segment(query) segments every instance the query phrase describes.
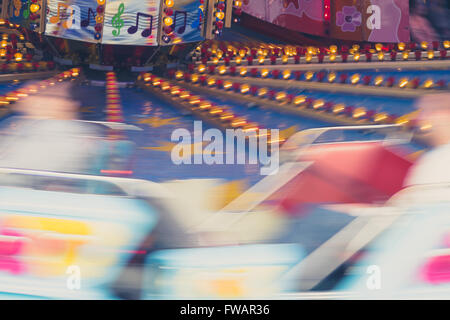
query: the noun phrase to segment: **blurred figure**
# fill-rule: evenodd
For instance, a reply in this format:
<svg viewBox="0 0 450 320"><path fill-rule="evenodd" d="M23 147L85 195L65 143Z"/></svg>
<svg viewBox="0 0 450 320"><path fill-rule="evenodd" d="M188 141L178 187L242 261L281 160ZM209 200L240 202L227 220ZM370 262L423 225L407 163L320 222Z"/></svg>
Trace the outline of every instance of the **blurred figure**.
<svg viewBox="0 0 450 320"><path fill-rule="evenodd" d="M71 91L72 85L69 83L59 83L54 86L46 89L36 95L29 97L15 105L15 111L22 113L27 116L35 118L45 118L65 120L76 119L79 106L79 103L72 96Z"/></svg>
<svg viewBox="0 0 450 320"><path fill-rule="evenodd" d="M423 1L419 0L410 0L410 23L411 35L412 41L419 43L423 41L429 42L439 40L439 37L427 18L426 17L428 11L427 7Z"/></svg>
<svg viewBox="0 0 450 320"><path fill-rule="evenodd" d="M429 0L429 20L436 30L440 36L442 41L449 40L450 38L450 27L448 1L444 0Z"/></svg>
<svg viewBox="0 0 450 320"><path fill-rule="evenodd" d="M450 172L449 168L450 162L450 93L443 93L424 96L419 100L417 105L422 111L419 116L419 125L426 125L431 126L431 131L426 135L430 142L435 148L426 154L414 165L406 179L406 186L430 184L450 183Z"/></svg>
<svg viewBox="0 0 450 320"><path fill-rule="evenodd" d="M76 121L79 105L72 93L72 85L68 83L57 83L52 87L47 88L39 94L20 101L14 105L14 110L24 116L13 117L4 122L0 138L0 167L14 168L19 169L87 174L98 173L102 169L107 169L107 164L110 158L109 146L106 142L106 136L107 128L97 125Z"/></svg>

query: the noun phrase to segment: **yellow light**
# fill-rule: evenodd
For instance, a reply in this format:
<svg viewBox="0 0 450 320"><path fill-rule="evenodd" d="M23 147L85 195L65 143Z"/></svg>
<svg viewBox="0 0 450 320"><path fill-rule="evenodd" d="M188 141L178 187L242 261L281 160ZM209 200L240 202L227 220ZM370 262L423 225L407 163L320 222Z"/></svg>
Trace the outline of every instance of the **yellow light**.
<svg viewBox="0 0 450 320"><path fill-rule="evenodd" d="M307 49L307 53L311 55L315 55L317 50L315 47L308 47Z"/></svg>
<svg viewBox="0 0 450 320"><path fill-rule="evenodd" d="M334 62L336 59L336 55L335 54L331 54L329 57L329 61L332 62Z"/></svg>
<svg viewBox="0 0 450 320"><path fill-rule="evenodd" d="M388 116L386 113L379 113L377 114L376 114L374 118L374 122L382 122L386 120L387 120Z"/></svg>
<svg viewBox="0 0 450 320"><path fill-rule="evenodd" d="M215 85L216 81L214 78L209 78L207 82L208 85L211 86Z"/></svg>
<svg viewBox="0 0 450 320"><path fill-rule="evenodd" d="M221 59L223 55L223 53L220 49L219 52L218 50L216 55L218 59Z"/></svg>
<svg viewBox="0 0 450 320"><path fill-rule="evenodd" d="M432 125L429 123L427 123L420 126L420 131L428 131L432 129Z"/></svg>
<svg viewBox="0 0 450 320"><path fill-rule="evenodd" d="M265 61L265 57L264 56L260 56L258 59L258 63L262 65L262 63L263 65Z"/></svg>
<svg viewBox="0 0 450 320"><path fill-rule="evenodd" d="M241 57L236 57L236 60L235 61L237 65L240 65L242 61Z"/></svg>
<svg viewBox="0 0 450 320"><path fill-rule="evenodd" d="M23 56L22 55L22 54L18 52L19 53L17 53L14 55L15 59L15 61L19 62L22 61Z"/></svg>
<svg viewBox="0 0 450 320"><path fill-rule="evenodd" d="M7 45L7 41L3 40L2 40L0 44L1 44L1 47L6 47Z"/></svg>
<svg viewBox="0 0 450 320"><path fill-rule="evenodd" d="M336 104L333 108L333 113L337 114L343 111L344 111L345 107L345 105L343 104Z"/></svg>
<svg viewBox="0 0 450 320"><path fill-rule="evenodd" d="M220 20L223 20L225 16L225 13L222 11L220 11L216 13L216 17Z"/></svg>
<svg viewBox="0 0 450 320"><path fill-rule="evenodd" d="M215 57L212 59L213 64L216 64L217 65L219 61L219 58Z"/></svg>
<svg viewBox="0 0 450 320"><path fill-rule="evenodd" d="M157 79L154 79L152 83L154 87L155 86L159 86L161 83L160 79L156 78Z"/></svg>
<svg viewBox="0 0 450 320"><path fill-rule="evenodd" d="M200 104L199 107L200 110L206 110L212 107L211 103L207 102L204 102Z"/></svg>
<svg viewBox="0 0 450 320"><path fill-rule="evenodd" d="M290 70L284 70L283 73L283 77L284 79L288 79L290 78L291 74Z"/></svg>
<svg viewBox="0 0 450 320"><path fill-rule="evenodd" d="M360 59L360 53L356 52L358 53L355 53L353 57L354 61L359 61Z"/></svg>
<svg viewBox="0 0 450 320"><path fill-rule="evenodd" d="M402 42L398 44L398 49L401 51L405 50L406 45L404 45L406 44Z"/></svg>
<svg viewBox="0 0 450 320"><path fill-rule="evenodd" d="M360 75L358 74L354 74L352 75L350 80L352 84L357 84L360 80Z"/></svg>
<svg viewBox="0 0 450 320"><path fill-rule="evenodd" d="M399 83L399 87L401 88L405 88L407 85L409 80L407 79L409 78L404 78L400 79Z"/></svg>
<svg viewBox="0 0 450 320"><path fill-rule="evenodd" d="M352 48L356 53L360 48L360 46L358 44L354 44L352 47Z"/></svg>
<svg viewBox="0 0 450 320"><path fill-rule="evenodd" d="M315 72L309 71L305 73L305 79L309 81L310 80L313 78L314 74L314 73Z"/></svg>
<svg viewBox="0 0 450 320"><path fill-rule="evenodd" d="M447 40L443 42L443 45L445 49L449 49L450 47L450 41L448 40Z"/></svg>
<svg viewBox="0 0 450 320"><path fill-rule="evenodd" d="M223 87L226 89L230 89L232 86L233 85L231 81L225 81Z"/></svg>
<svg viewBox="0 0 450 320"><path fill-rule="evenodd" d="M183 99L186 99L190 97L190 93L187 91L185 91L181 93L179 97Z"/></svg>
<svg viewBox="0 0 450 320"><path fill-rule="evenodd" d="M172 0L166 0L165 3L166 6L169 7L173 7L174 3L174 1Z"/></svg>
<svg viewBox="0 0 450 320"><path fill-rule="evenodd" d="M29 89L28 89L30 93L36 93L37 92L37 88L34 86L30 86Z"/></svg>
<svg viewBox="0 0 450 320"><path fill-rule="evenodd" d="M175 75L175 78L179 80L183 78L183 74L184 75L182 71L177 71Z"/></svg>
<svg viewBox="0 0 450 320"><path fill-rule="evenodd" d="M333 53L337 53L338 48L337 47L336 45L332 45L331 47L330 45L330 52Z"/></svg>
<svg viewBox="0 0 450 320"><path fill-rule="evenodd" d="M332 72L331 71L328 75L328 82L332 83L332 81L333 83L335 79L336 81L336 73Z"/></svg>
<svg viewBox="0 0 450 320"><path fill-rule="evenodd" d="M213 115L223 113L223 109L219 107L215 107L217 108L213 108L208 112Z"/></svg>
<svg viewBox="0 0 450 320"><path fill-rule="evenodd" d="M428 43L426 41L422 41L421 44L422 49L427 49L428 47Z"/></svg>
<svg viewBox="0 0 450 320"><path fill-rule="evenodd" d="M239 51L239 56L243 58L244 56L245 58L246 52L244 49L242 49L240 50Z"/></svg>
<svg viewBox="0 0 450 320"><path fill-rule="evenodd" d="M428 79L423 83L423 87L427 89L431 88L432 86L433 88L434 83L432 79Z"/></svg>
<svg viewBox="0 0 450 320"><path fill-rule="evenodd" d="M374 81L374 83L377 87L378 86L382 84L384 80L382 76L377 76Z"/></svg>
<svg viewBox="0 0 450 320"><path fill-rule="evenodd" d="M247 69L243 67L239 70L241 71L239 72L241 76L245 76L247 73Z"/></svg>
<svg viewBox="0 0 450 320"><path fill-rule="evenodd" d="M234 120L231 124L232 127L236 127L238 126L245 125L247 122L248 121L244 118L238 118Z"/></svg>
<svg viewBox="0 0 450 320"><path fill-rule="evenodd" d="M355 109L352 116L357 119L363 117L366 113L366 109L362 107L360 107Z"/></svg>
<svg viewBox="0 0 450 320"><path fill-rule="evenodd" d="M261 97L265 95L268 91L268 89L266 88L260 88L258 92L258 96Z"/></svg>
<svg viewBox="0 0 450 320"><path fill-rule="evenodd" d="M199 78L198 74L192 74L191 77L191 82L196 83L199 79Z"/></svg>
<svg viewBox="0 0 450 320"><path fill-rule="evenodd" d="M224 74L225 74L227 70L226 66L222 66L224 65L221 66L218 68L219 74L223 75Z"/></svg>
<svg viewBox="0 0 450 320"><path fill-rule="evenodd" d="M165 17L164 20L163 19L165 25L167 26L171 26L173 23L173 19L170 17Z"/></svg>
<svg viewBox="0 0 450 320"><path fill-rule="evenodd" d="M168 90L169 88L170 90L170 84L167 82L163 82L161 86L161 89L164 91Z"/></svg>
<svg viewBox="0 0 450 320"><path fill-rule="evenodd" d="M264 78L268 76L269 72L269 70L267 69L262 69L261 72L261 77L262 77Z"/></svg>
<svg viewBox="0 0 450 320"><path fill-rule="evenodd" d="M305 61L307 62L311 62L312 60L312 55L310 54L306 54L305 57Z"/></svg>
<svg viewBox="0 0 450 320"><path fill-rule="evenodd" d="M80 69L78 68L73 68L72 71L72 76L77 77L79 75L80 71Z"/></svg>
<svg viewBox="0 0 450 320"><path fill-rule="evenodd" d="M39 11L40 7L39 4L34 3L30 5L30 11L33 13L37 13L35 12Z"/></svg>
<svg viewBox="0 0 450 320"><path fill-rule="evenodd" d="M282 58L282 63L285 64L288 62L288 56L286 55L285 54Z"/></svg>
<svg viewBox="0 0 450 320"><path fill-rule="evenodd" d="M247 84L243 84L241 87L241 93L242 93L244 94L249 92L250 88L251 87Z"/></svg>
<svg viewBox="0 0 450 320"><path fill-rule="evenodd" d="M382 50L383 46L383 45L379 43L378 42L375 46L376 51L380 52Z"/></svg>
<svg viewBox="0 0 450 320"><path fill-rule="evenodd" d="M295 97L293 101L294 104L297 105L304 103L306 100L306 96L302 95Z"/></svg>
<svg viewBox="0 0 450 320"><path fill-rule="evenodd" d="M313 109L319 109L325 105L325 104L324 100L320 99L319 99L315 101L314 101L313 105Z"/></svg>
<svg viewBox="0 0 450 320"><path fill-rule="evenodd" d="M378 56L378 60L380 61L384 60L385 54L382 52L380 52L376 55Z"/></svg>
<svg viewBox="0 0 450 320"><path fill-rule="evenodd" d="M226 120L234 118L234 114L229 112L225 113L224 113L220 115L220 119L222 120Z"/></svg>
<svg viewBox="0 0 450 320"><path fill-rule="evenodd" d="M193 105L197 104L201 102L200 98L198 96L194 96L192 97L191 97L189 102L192 106Z"/></svg>
<svg viewBox="0 0 450 320"><path fill-rule="evenodd" d="M181 92L179 87L175 86L173 87L172 88L170 93L173 95L177 95Z"/></svg>
<svg viewBox="0 0 450 320"><path fill-rule="evenodd" d="M395 120L395 123L399 125L404 125L408 123L409 123L410 120L406 118L399 118Z"/></svg>
<svg viewBox="0 0 450 320"><path fill-rule="evenodd" d="M408 60L409 58L409 52L408 51L404 51L402 54L403 61L404 60Z"/></svg>
<svg viewBox="0 0 450 320"><path fill-rule="evenodd" d="M15 101L19 100L19 98L15 96L6 96L6 98L5 99L9 101Z"/></svg>
<svg viewBox="0 0 450 320"><path fill-rule="evenodd" d="M26 97L29 95L27 93L23 92L18 92L17 95L17 97Z"/></svg>
<svg viewBox="0 0 450 320"><path fill-rule="evenodd" d="M243 132L250 132L254 131L255 132L259 130L259 128L258 124L254 123L252 123L247 125L243 128Z"/></svg>
<svg viewBox="0 0 450 320"><path fill-rule="evenodd" d="M275 99L278 101L280 101L286 98L287 94L284 92L280 92L276 94Z"/></svg>
<svg viewBox="0 0 450 320"><path fill-rule="evenodd" d="M427 54L427 58L430 60L434 59L434 52L433 50L429 50Z"/></svg>
<svg viewBox="0 0 450 320"><path fill-rule="evenodd" d="M201 63L198 67L198 71L201 73L205 72L206 68L206 66L202 64Z"/></svg>

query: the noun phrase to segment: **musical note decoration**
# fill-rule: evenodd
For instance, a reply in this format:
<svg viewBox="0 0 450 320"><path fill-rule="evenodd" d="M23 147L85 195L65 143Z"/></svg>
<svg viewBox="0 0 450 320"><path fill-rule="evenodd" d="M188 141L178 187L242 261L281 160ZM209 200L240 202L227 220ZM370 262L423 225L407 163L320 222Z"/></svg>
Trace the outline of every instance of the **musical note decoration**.
<svg viewBox="0 0 450 320"><path fill-rule="evenodd" d="M197 17L191 24L191 28L194 29L200 29L201 27L201 22L203 15L203 11L201 7L200 6L197 12Z"/></svg>
<svg viewBox="0 0 450 320"><path fill-rule="evenodd" d="M49 22L53 24L57 24L57 23L61 22L62 10L60 9L64 8L66 11L66 16L68 10L70 13L68 18L63 19L62 23L62 27L66 29L72 28L71 27L73 23L73 16L74 12L73 7L63 3L58 3L57 12L56 16L53 16L49 18Z"/></svg>
<svg viewBox="0 0 450 320"><path fill-rule="evenodd" d="M149 28L144 29L141 34L141 36L146 38L150 36L152 34L153 26L153 17L152 15L140 12L138 12L136 16L136 24L128 28L127 32L130 34L134 34L138 31L140 18L141 17L149 18L150 19L150 23Z"/></svg>
<svg viewBox="0 0 450 320"><path fill-rule="evenodd" d="M93 9L89 8L88 9L88 16L87 18L82 20L81 23L81 27L86 28L89 26L90 26L91 18L91 14L93 15L93 19L97 18L96 17L96 13Z"/></svg>
<svg viewBox="0 0 450 320"><path fill-rule="evenodd" d="M121 20L121 15L124 13L125 7L123 3L122 2L119 6L117 14L114 15L111 22L113 27L113 28L117 29L112 31L113 36L117 37L118 36L120 35L120 31L123 26L124 26L124 22L122 18Z"/></svg>
<svg viewBox="0 0 450 320"><path fill-rule="evenodd" d="M187 11L178 11L178 10L174 12L174 17L173 28L178 34L182 34L185 32L187 23ZM177 18L179 16L182 15L183 19L183 21L182 26L181 26L177 29L176 30Z"/></svg>

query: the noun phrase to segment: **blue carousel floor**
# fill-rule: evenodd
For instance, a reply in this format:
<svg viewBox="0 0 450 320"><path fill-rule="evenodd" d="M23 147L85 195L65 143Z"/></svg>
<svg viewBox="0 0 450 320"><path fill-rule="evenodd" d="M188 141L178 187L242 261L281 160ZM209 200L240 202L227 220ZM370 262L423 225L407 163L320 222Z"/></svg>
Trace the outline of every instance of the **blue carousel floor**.
<svg viewBox="0 0 450 320"><path fill-rule="evenodd" d="M142 92L139 88L120 88L123 113L125 122L140 127L142 131L128 131L128 138L136 144L136 152L134 162L134 177L158 182L167 180L200 178L205 179L215 178L228 180L247 179L250 185L260 180L259 165L224 165L209 165L205 164L177 165L171 161L171 150L179 141L171 141L171 135L176 128L186 128L193 135L195 118L189 115L184 115L178 110L146 92ZM209 96L207 98L221 106L228 106L235 114L246 117L249 122L256 122L268 129L280 129L281 135L290 131L296 131L319 127L336 126L317 120L307 119L302 117L284 114L244 104L240 104L226 99ZM82 86L77 88L74 95L78 97L82 105L80 116L87 120L105 120L105 87ZM366 99L379 106L385 104L396 110L407 107L412 112L411 101L388 99L347 95L338 95L344 103L349 104ZM334 94L318 92L316 98L339 100L332 95ZM352 139L369 139L361 133L354 133ZM422 147L411 144L412 151L417 151ZM211 127L206 123L202 123L203 132Z"/></svg>

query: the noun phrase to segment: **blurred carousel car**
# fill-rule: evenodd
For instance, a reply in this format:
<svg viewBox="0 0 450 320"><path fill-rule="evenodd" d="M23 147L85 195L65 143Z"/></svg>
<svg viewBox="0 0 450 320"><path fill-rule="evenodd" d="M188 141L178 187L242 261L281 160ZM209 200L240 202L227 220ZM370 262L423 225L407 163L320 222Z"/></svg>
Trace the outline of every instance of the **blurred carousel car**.
<svg viewBox="0 0 450 320"><path fill-rule="evenodd" d="M0 145L0 283L0 290L7 297L11 294L26 295L32 297L57 298L106 298L110 296L106 286L118 277L119 271L127 262L157 223L159 211L152 202L167 196L164 189L157 184L146 181L100 175L103 169L109 169L109 160L114 157L128 158L129 154L111 153L112 144L118 141L107 138L110 131L137 130L134 126L118 123L92 123L82 121L13 117L3 124ZM77 280L71 284L70 279Z"/></svg>

